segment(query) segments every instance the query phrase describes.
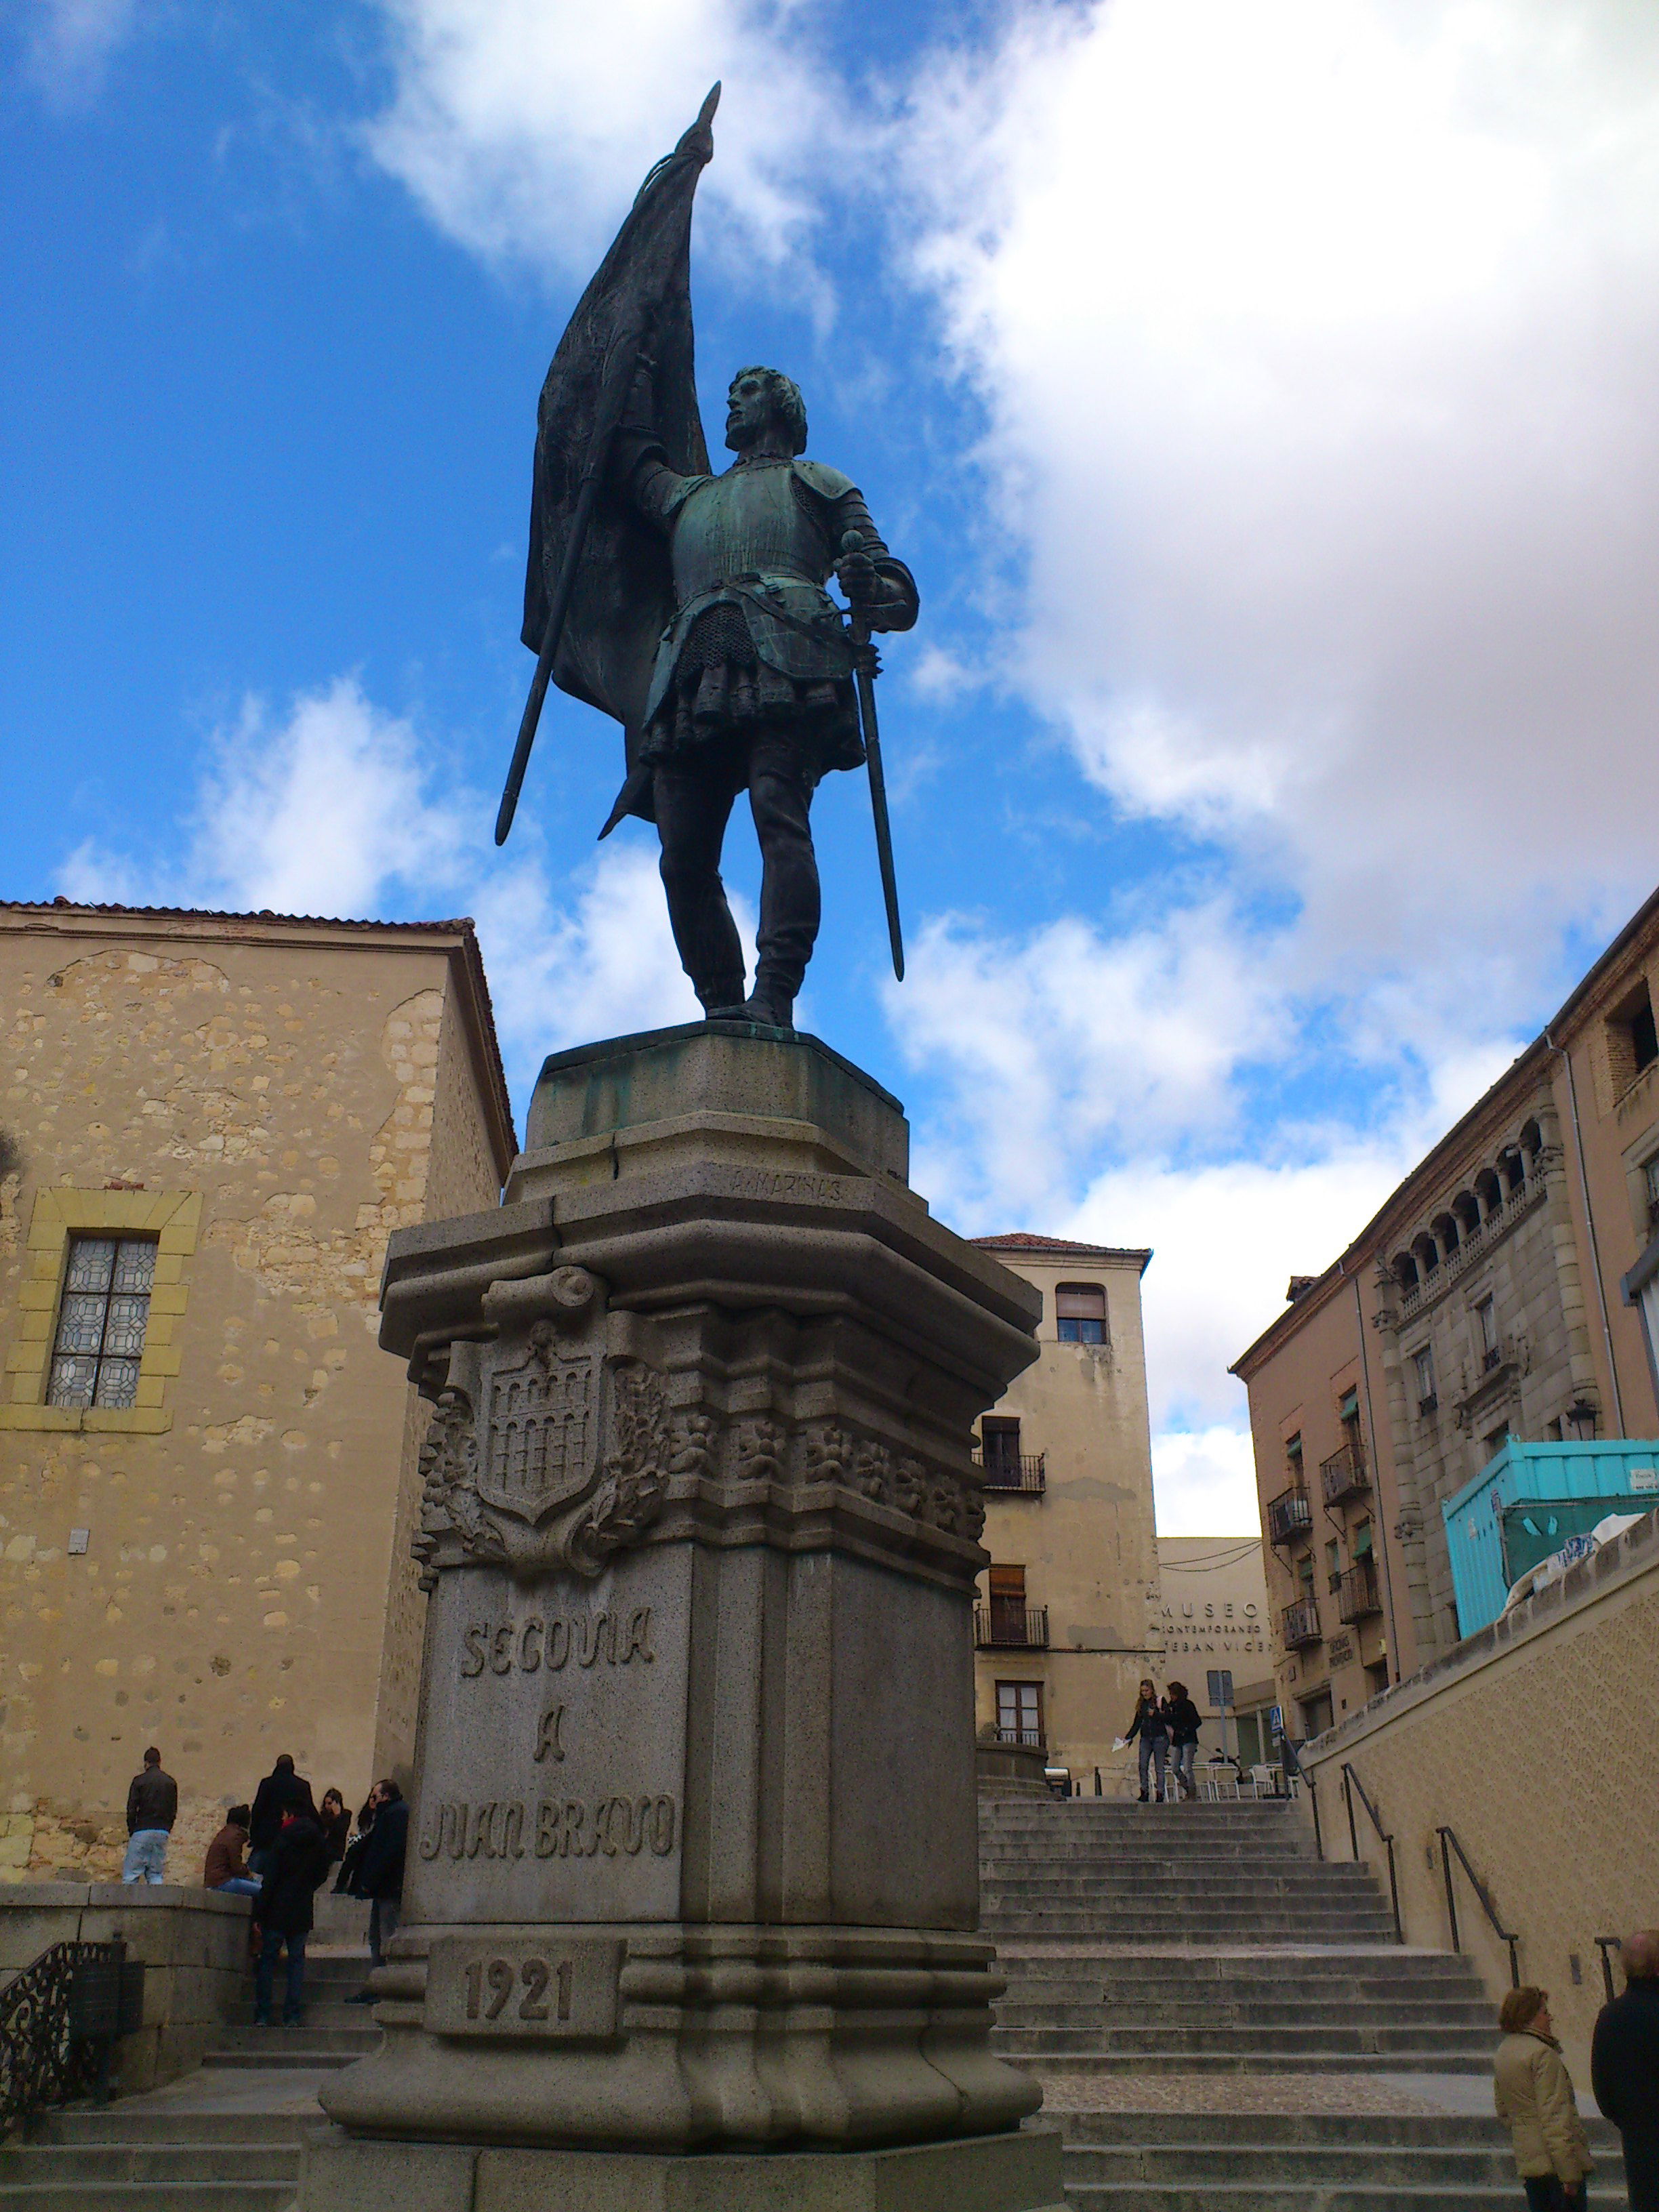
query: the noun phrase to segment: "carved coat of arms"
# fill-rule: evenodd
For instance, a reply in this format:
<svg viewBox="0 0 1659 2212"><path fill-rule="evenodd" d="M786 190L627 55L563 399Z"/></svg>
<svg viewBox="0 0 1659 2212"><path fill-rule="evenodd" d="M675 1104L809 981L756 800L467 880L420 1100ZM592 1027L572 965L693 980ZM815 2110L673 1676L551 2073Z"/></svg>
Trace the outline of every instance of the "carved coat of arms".
<svg viewBox="0 0 1659 2212"><path fill-rule="evenodd" d="M662 1506L672 1449L665 1379L637 1358L613 1357L607 1352L605 1304L597 1280L579 1268L564 1267L533 1283L511 1285L498 1305L501 1330L493 1343L458 1342L451 1349L447 1378L422 1451L422 1523L413 1546L429 1581L439 1567L471 1562L501 1562L526 1577L558 1567L597 1576L614 1549L637 1538Z"/></svg>

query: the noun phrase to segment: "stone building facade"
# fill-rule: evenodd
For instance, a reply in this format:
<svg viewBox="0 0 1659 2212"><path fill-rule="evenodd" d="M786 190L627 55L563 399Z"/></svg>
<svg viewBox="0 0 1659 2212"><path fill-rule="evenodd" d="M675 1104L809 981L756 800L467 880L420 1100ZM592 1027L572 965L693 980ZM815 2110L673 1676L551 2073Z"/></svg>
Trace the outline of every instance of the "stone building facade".
<svg viewBox="0 0 1659 2212"><path fill-rule="evenodd" d="M1443 1509L1509 1442L1659 1437L1659 1403L1639 1313L1620 1292L1659 1228L1659 894L1655 894L1591 969L1549 1024L1402 1183L1349 1247L1321 1276L1293 1279L1287 1306L1234 1366L1248 1387L1283 1704L1292 1734L1313 1736L1457 1644L1460 1631Z"/></svg>
<svg viewBox="0 0 1659 2212"><path fill-rule="evenodd" d="M1149 1618L1149 1636L1161 1638L1164 1650L1163 1689L1167 1680L1182 1682L1200 1711L1200 1757L1204 1759L1224 1751L1249 1766L1273 1756L1267 1711L1278 1700L1271 1669L1268 1604L1261 1547L1258 1538L1159 1537L1157 1540L1161 1602ZM1212 1677L1219 1672L1231 1675L1232 1691L1223 1730L1221 1710L1208 1694Z"/></svg>
<svg viewBox="0 0 1659 2212"><path fill-rule="evenodd" d="M1132 1717L1139 1678L1164 1670L1148 1409L1139 1284L1152 1254L1018 1233L973 1240L1042 1294L1038 1358L981 1424L981 1458L986 1470L984 1547L992 1557L976 1609L977 1724L1044 1742L1051 1765L1066 1766L1084 1790L1092 1789L1094 1770L1114 1789L1130 1763L1111 1746Z"/></svg>
<svg viewBox="0 0 1659 2212"><path fill-rule="evenodd" d="M422 1416L398 1368L377 1348L380 1272L392 1229L495 1204L515 1144L483 970L470 922L389 925L56 904L0 906L0 1877L107 1878L120 1863L127 1783L152 1741L181 1787L172 1878L196 1880L205 1837L286 1749L315 1783L360 1802L371 1778L409 1759L420 1660L420 1600L410 1551Z"/></svg>

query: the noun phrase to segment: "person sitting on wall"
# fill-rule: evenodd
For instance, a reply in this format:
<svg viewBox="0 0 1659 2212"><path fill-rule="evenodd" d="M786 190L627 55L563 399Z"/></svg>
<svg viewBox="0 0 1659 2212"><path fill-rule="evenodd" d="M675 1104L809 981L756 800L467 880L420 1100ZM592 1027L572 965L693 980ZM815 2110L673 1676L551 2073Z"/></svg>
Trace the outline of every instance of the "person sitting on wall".
<svg viewBox="0 0 1659 2212"><path fill-rule="evenodd" d="M248 1873L243 1860L252 1817L248 1805L231 1806L227 1814L225 1822L207 1847L202 1879L204 1887L222 1893L257 1897L260 1893L261 1881Z"/></svg>
<svg viewBox="0 0 1659 2212"><path fill-rule="evenodd" d="M160 1749L152 1746L144 1752L143 1770L131 1783L126 1810L129 1840L122 1870L123 1883L157 1886L164 1884L166 1851L170 1833L177 1817L178 1790L175 1780L163 1771Z"/></svg>

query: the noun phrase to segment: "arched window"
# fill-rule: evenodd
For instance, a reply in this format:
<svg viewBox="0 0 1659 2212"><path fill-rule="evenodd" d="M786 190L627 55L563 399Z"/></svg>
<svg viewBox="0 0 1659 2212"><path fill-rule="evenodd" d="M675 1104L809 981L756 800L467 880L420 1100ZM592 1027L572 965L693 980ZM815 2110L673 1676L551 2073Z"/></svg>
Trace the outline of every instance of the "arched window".
<svg viewBox="0 0 1659 2212"><path fill-rule="evenodd" d="M1492 1168L1482 1169L1474 1180L1474 1190L1483 1217L1488 1218L1502 1211L1503 1192L1498 1176Z"/></svg>
<svg viewBox="0 0 1659 2212"><path fill-rule="evenodd" d="M1466 1237L1478 1229L1480 1217L1479 1204L1473 1192L1465 1190L1453 1200L1452 1211L1459 1226L1460 1234Z"/></svg>
<svg viewBox="0 0 1659 2212"><path fill-rule="evenodd" d="M1458 1249L1461 1239L1457 1224L1449 1212L1443 1212L1431 1221L1431 1227L1443 1254L1448 1258Z"/></svg>
<svg viewBox="0 0 1659 2212"><path fill-rule="evenodd" d="M1391 1264L1393 1274L1399 1288L1403 1291L1417 1288L1420 1280L1418 1262L1410 1253L1401 1253L1395 1255Z"/></svg>
<svg viewBox="0 0 1659 2212"><path fill-rule="evenodd" d="M1061 1283L1055 1286L1057 1334L1060 1341L1102 1345L1107 1341L1105 1293L1102 1285L1085 1283Z"/></svg>
<svg viewBox="0 0 1659 2212"><path fill-rule="evenodd" d="M1413 1249L1416 1256L1421 1275L1425 1279L1436 1270L1439 1263L1440 1254L1434 1237L1426 1232L1422 1232L1413 1242Z"/></svg>
<svg viewBox="0 0 1659 2212"><path fill-rule="evenodd" d="M1536 1120L1532 1120L1526 1124L1520 1133L1519 1143L1529 1165L1535 1165L1543 1142L1540 1130Z"/></svg>
<svg viewBox="0 0 1659 2212"><path fill-rule="evenodd" d="M1512 1146L1505 1148L1499 1157L1498 1166L1503 1176L1507 1194L1512 1196L1523 1190L1526 1179L1526 1167L1522 1153L1517 1147Z"/></svg>

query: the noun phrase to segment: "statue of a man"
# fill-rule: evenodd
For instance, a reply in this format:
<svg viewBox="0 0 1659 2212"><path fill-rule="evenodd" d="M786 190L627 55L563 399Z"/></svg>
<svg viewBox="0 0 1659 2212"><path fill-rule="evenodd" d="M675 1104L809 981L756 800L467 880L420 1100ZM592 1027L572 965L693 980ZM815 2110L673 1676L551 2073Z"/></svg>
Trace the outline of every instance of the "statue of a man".
<svg viewBox="0 0 1659 2212"><path fill-rule="evenodd" d="M874 630L906 630L917 620L918 593L908 569L887 552L857 487L830 466L805 459L807 415L797 385L775 369L743 368L731 384L725 441L738 459L722 475L677 473L655 433L649 370L642 370L612 455L613 488L667 542L676 608L657 651L631 784L648 777L672 927L683 964L709 1018L743 1018L787 1029L820 923L820 890L809 817L812 792L825 772L863 764L849 634L824 585L832 574ZM736 795L746 790L762 852L763 876L755 988L744 1002L743 953L719 872L724 835ZM842 550L848 532L859 534L860 550Z"/></svg>

